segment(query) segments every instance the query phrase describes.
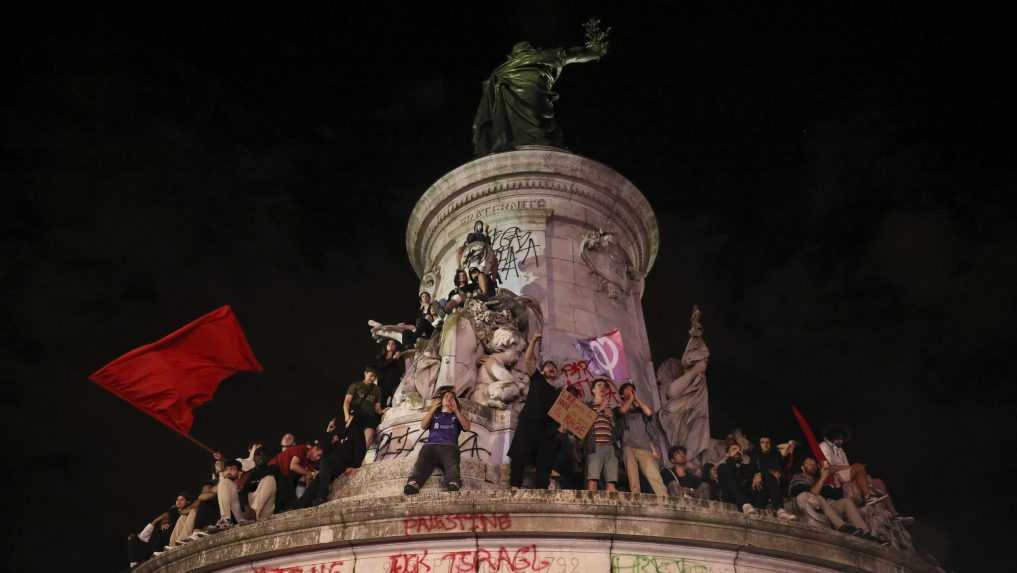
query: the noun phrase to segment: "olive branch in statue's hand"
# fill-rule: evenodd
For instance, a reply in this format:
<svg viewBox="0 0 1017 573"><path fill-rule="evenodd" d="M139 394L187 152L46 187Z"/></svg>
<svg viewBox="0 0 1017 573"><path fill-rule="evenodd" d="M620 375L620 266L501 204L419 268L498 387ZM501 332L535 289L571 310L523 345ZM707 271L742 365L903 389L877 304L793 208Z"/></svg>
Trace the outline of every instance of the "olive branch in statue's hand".
<svg viewBox="0 0 1017 573"><path fill-rule="evenodd" d="M585 46L590 49L605 55L609 44L607 38L611 30L610 26L605 30L600 30L600 20L595 18L591 18L583 24L586 39Z"/></svg>

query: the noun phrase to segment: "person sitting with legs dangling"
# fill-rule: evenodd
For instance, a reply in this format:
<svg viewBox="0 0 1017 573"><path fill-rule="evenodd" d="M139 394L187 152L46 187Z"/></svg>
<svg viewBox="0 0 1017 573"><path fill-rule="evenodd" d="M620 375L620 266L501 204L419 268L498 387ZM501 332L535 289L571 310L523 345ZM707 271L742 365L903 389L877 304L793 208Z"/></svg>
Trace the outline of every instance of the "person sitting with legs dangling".
<svg viewBox="0 0 1017 573"><path fill-rule="evenodd" d="M404 489L405 495L413 495L419 492L436 467L440 467L443 473L445 485L449 491L457 491L461 488L460 469L459 434L464 430L470 430L470 422L461 411L459 402L452 387L440 389L440 397L435 399L420 423L420 428L429 431Z"/></svg>

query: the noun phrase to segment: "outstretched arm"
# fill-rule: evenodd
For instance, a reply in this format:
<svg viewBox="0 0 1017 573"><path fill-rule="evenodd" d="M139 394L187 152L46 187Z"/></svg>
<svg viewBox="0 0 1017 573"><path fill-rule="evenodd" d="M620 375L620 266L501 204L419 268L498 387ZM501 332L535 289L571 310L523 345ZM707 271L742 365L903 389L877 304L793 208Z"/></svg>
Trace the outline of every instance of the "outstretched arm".
<svg viewBox="0 0 1017 573"><path fill-rule="evenodd" d="M582 63L598 60L606 54L602 51L586 47L574 47L566 49L565 64Z"/></svg>

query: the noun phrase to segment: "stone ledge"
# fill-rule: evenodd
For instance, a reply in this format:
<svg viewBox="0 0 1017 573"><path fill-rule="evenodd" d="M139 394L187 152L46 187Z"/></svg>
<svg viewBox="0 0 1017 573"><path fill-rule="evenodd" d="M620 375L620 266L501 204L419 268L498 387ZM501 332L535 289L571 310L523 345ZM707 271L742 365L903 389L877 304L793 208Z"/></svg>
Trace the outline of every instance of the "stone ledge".
<svg viewBox="0 0 1017 573"><path fill-rule="evenodd" d="M137 572L211 571L286 555L307 554L328 549L366 552L373 545L456 539L471 545L489 539L544 539L567 547L569 539L610 541L611 545L649 543L716 550L741 555L750 554L764 560L770 558L798 563L810 571L925 571L932 567L915 554L893 550L828 530L762 516L745 516L729 504L641 494L569 491L524 490L466 491L455 493L425 492L413 497L398 496L330 502L315 508L284 513L264 522L240 527L180 546L138 567Z"/></svg>

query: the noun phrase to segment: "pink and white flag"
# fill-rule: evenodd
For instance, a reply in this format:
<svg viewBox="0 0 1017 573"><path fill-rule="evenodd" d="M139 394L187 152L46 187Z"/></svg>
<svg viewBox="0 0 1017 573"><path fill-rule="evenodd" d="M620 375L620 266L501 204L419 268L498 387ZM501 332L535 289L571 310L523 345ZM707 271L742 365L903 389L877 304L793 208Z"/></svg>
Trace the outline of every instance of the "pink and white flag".
<svg viewBox="0 0 1017 573"><path fill-rule="evenodd" d="M624 352L624 345L619 331L616 329L599 336L592 338L576 340L575 346L587 362L589 371L595 376L603 376L615 381L631 380Z"/></svg>

